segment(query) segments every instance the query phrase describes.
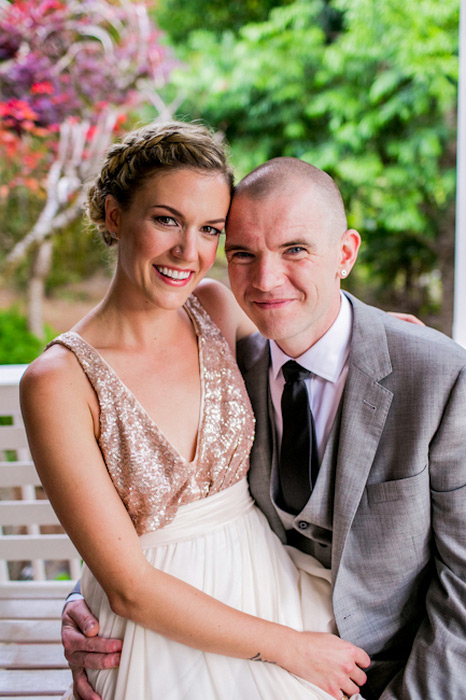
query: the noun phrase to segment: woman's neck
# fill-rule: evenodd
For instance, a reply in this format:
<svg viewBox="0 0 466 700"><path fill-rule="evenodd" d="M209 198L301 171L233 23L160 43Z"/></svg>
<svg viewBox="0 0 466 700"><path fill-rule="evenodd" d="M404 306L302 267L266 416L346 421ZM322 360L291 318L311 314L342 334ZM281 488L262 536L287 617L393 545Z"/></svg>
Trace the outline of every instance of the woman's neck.
<svg viewBox="0 0 466 700"><path fill-rule="evenodd" d="M185 330L188 319L185 310L181 307L177 309L163 309L159 307L150 307L146 301L132 299L121 294L118 289L111 285L101 302L73 327L78 332L95 347L117 346L129 348L136 348L143 353L145 347L151 347L154 343L170 345L177 341L177 337Z"/></svg>

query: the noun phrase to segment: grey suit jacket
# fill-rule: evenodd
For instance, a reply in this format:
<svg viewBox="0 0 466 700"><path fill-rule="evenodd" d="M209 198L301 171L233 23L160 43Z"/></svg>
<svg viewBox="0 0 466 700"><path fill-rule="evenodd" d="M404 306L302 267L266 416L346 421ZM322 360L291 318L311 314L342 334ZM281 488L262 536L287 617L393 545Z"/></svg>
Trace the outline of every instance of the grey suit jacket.
<svg viewBox="0 0 466 700"><path fill-rule="evenodd" d="M466 352L441 333L398 320L349 296L354 314L350 367L342 399L340 439L337 454L332 551L333 605L340 636L366 649L373 661L364 690L365 697L387 700L457 700L466 694ZM258 334L239 343L238 358L257 419L255 441L251 458L250 483L252 494L283 542L287 536L269 497L269 484L273 453L268 381L269 354L268 341Z"/></svg>

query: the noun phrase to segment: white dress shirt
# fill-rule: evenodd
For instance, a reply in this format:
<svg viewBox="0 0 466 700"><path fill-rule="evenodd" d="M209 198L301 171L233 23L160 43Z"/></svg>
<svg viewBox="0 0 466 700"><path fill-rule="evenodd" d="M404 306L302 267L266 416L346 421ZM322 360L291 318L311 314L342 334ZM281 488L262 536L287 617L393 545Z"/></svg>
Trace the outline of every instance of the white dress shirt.
<svg viewBox="0 0 466 700"><path fill-rule="evenodd" d="M291 358L284 353L273 340L270 341L271 361L269 372L269 383L274 414L278 448L280 449L283 426L281 411L281 398L285 382L281 368L288 360L292 359L311 372L312 376L305 380L309 395L310 404L315 424L319 461L322 459L328 439L339 405L349 368L349 355L352 331L352 309L348 298L341 293L341 304L339 314L331 327L315 344L299 357Z"/></svg>

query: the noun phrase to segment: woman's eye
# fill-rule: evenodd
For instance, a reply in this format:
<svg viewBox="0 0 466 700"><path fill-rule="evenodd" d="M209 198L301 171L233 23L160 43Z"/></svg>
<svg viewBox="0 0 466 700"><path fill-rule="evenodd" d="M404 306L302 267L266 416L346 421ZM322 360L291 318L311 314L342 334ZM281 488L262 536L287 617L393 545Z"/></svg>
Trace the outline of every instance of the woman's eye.
<svg viewBox="0 0 466 700"><path fill-rule="evenodd" d="M203 230L203 232L209 234L207 235L217 236L221 234L221 230L215 227L211 226L204 226L202 230Z"/></svg>
<svg viewBox="0 0 466 700"><path fill-rule="evenodd" d="M159 216L155 218L155 221L167 226L176 226L177 224L176 220L172 217L168 216Z"/></svg>

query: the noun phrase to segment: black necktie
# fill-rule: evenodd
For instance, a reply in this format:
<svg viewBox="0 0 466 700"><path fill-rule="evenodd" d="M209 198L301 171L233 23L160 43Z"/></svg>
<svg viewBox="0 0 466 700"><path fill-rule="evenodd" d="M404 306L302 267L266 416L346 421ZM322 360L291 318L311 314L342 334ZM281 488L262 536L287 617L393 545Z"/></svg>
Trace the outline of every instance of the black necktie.
<svg viewBox="0 0 466 700"><path fill-rule="evenodd" d="M283 433L280 454L279 473L282 501L286 510L292 513L299 513L307 502L310 496L312 487L317 477L319 467L314 422L309 403L309 398L305 380L311 373L294 361L290 360L283 365L282 369L286 384L282 393L281 405L283 424Z"/></svg>

